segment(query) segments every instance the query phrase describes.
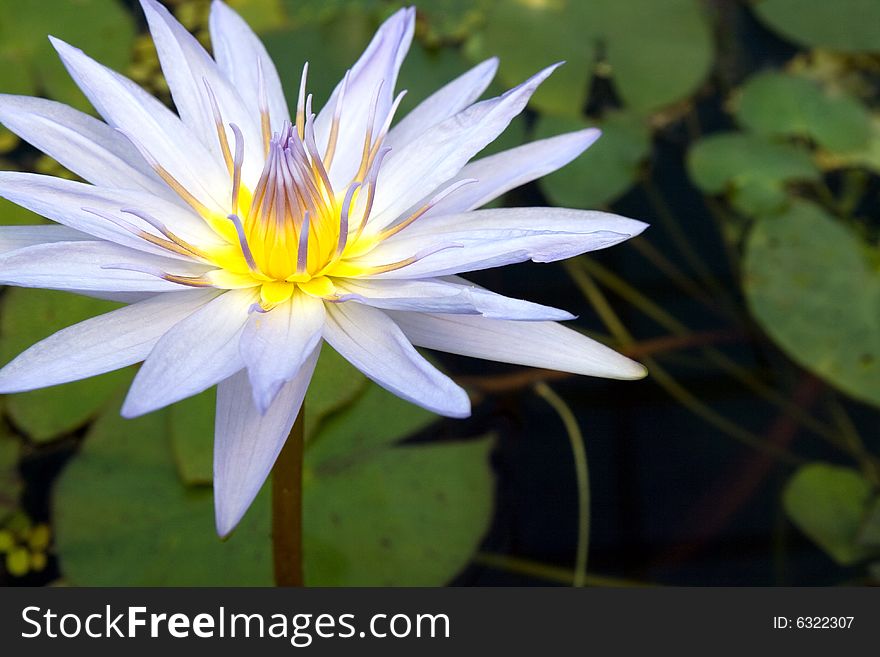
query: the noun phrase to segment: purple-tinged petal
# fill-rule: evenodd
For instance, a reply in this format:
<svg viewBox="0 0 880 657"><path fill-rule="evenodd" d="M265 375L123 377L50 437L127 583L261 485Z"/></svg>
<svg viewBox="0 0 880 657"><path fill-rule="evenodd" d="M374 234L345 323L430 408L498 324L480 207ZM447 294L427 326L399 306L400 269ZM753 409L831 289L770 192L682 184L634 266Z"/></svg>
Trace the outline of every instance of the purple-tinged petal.
<svg viewBox="0 0 880 657"><path fill-rule="evenodd" d="M227 138L231 143L233 136L229 124L237 124L244 137L245 154L243 179L247 185L255 185L264 163L263 144L259 113L250 112L238 92L200 43L157 0L140 0L157 50L164 75L182 121L214 155L215 160L222 162L222 152L217 133L217 128L209 94L213 94L228 133ZM255 59L250 65L256 70L259 64Z"/></svg>
<svg viewBox="0 0 880 657"><path fill-rule="evenodd" d="M126 230L116 223L96 214L110 215L155 235L157 230L130 214L122 213L124 209L134 209L162 219L165 225L179 236L203 245L219 243L219 239L200 217L190 209L147 193L128 190L105 188L55 177L22 172L4 171L0 173L0 196L42 216L89 235L148 253L173 258L183 257L148 242Z"/></svg>
<svg viewBox="0 0 880 657"><path fill-rule="evenodd" d="M466 392L422 357L413 347L398 327L384 312L359 304L346 302L337 304L328 304L324 337L334 349L372 380L396 395L433 412L451 417L466 417L470 415L470 403Z"/></svg>
<svg viewBox="0 0 880 657"><path fill-rule="evenodd" d="M542 177L566 165L580 155L598 139L601 133L598 129L591 128L533 142L486 157L467 164L450 184L463 180L477 180L474 184L465 185L437 203L425 214L435 216L464 212L478 208L510 190Z"/></svg>
<svg viewBox="0 0 880 657"><path fill-rule="evenodd" d="M123 135L99 120L63 104L46 99L2 94L0 98L0 123L80 177L98 186L144 191L177 202L181 202L141 157L139 153Z"/></svg>
<svg viewBox="0 0 880 657"><path fill-rule="evenodd" d="M411 42L414 30L415 8L402 8L383 23L362 55L353 67L346 87L340 123L338 145L329 176L334 188L341 188L349 182L356 172L360 163L364 139L370 114L369 109L378 90L379 92L375 123L376 129L383 124L393 104L394 91L398 74ZM340 82L315 121L316 140L321 149L328 142L336 101L343 86Z"/></svg>
<svg viewBox="0 0 880 657"><path fill-rule="evenodd" d="M111 127L119 129L130 139L136 139L167 172L201 203L218 212L228 211L229 178L222 161L217 159L176 115L134 82L94 61L80 50L58 39L49 37L74 80L95 108Z"/></svg>
<svg viewBox="0 0 880 657"><path fill-rule="evenodd" d="M260 111L260 68L266 94L273 132L280 132L284 121L291 119L278 72L261 41L241 17L220 0L213 0L209 23L213 53L219 68L239 92L248 109L256 117Z"/></svg>
<svg viewBox="0 0 880 657"><path fill-rule="evenodd" d="M471 158L501 134L513 118L521 112L536 89L555 69L557 65L547 68L501 96L477 103L429 129L418 138L389 154L381 169L372 218L368 230L380 230L406 214L418 201L431 195L437 188L454 178Z"/></svg>
<svg viewBox="0 0 880 657"><path fill-rule="evenodd" d="M0 370L0 393L7 394L51 386L86 378L121 368L142 361L165 332L216 296L217 290L192 290L161 294L140 302L84 321L59 331L24 351Z"/></svg>
<svg viewBox="0 0 880 657"><path fill-rule="evenodd" d="M427 130L464 109L479 98L494 77L498 67L498 58L490 58L471 69L442 87L422 102L404 117L389 132L383 144L394 149L401 148L420 136Z"/></svg>
<svg viewBox="0 0 880 657"><path fill-rule="evenodd" d="M618 379L640 379L648 372L642 365L575 331L554 322L523 322L491 319L472 316L390 312L391 317L395 320L409 340L418 346L471 357L593 376Z"/></svg>
<svg viewBox="0 0 880 657"><path fill-rule="evenodd" d="M134 380L121 411L124 417L134 417L153 411L201 392L245 367L239 351L239 340L251 305L257 300L257 293L252 290L231 290L220 295L167 331L149 354Z"/></svg>
<svg viewBox="0 0 880 657"><path fill-rule="evenodd" d="M241 354L246 365L254 396L254 403L260 412L265 412L284 385L293 378L320 343L325 316L324 302L297 291L288 302L280 305L265 313L258 312L252 313L246 324L240 343Z"/></svg>
<svg viewBox="0 0 880 657"><path fill-rule="evenodd" d="M84 292L158 292L179 291L187 288L145 272L153 271L188 277L198 277L210 268L200 264L150 255L108 242L77 241L34 245L0 255L0 284ZM142 269L138 270L116 268L121 264Z"/></svg>
<svg viewBox="0 0 880 657"><path fill-rule="evenodd" d="M239 522L261 488L286 440L304 399L320 351L317 347L306 359L298 373L282 387L269 409L263 414L255 406L247 372L241 371L219 384L218 389L214 449L214 493L216 529L221 538L228 535Z"/></svg>
<svg viewBox="0 0 880 657"><path fill-rule="evenodd" d="M601 212L538 207L480 210L456 215L423 217L409 227L378 245L373 251L356 261L359 266L369 267L402 261L418 253L429 253L414 263L401 268L375 275L375 278L396 279L425 278L478 270L529 260L537 262L550 262L611 246L641 233L647 226L642 222ZM440 246L454 244L460 247L431 251Z"/></svg>
<svg viewBox="0 0 880 657"><path fill-rule="evenodd" d="M373 307L388 310L477 315L499 319L510 319L532 321L557 321L574 319L573 315L565 311L522 300L510 298L494 293L459 279L454 282L440 279L412 280L352 280L337 280L337 289L344 299L349 299Z"/></svg>
<svg viewBox="0 0 880 657"><path fill-rule="evenodd" d="M60 242L85 241L93 241L93 237L85 233L60 225L17 225L13 226L0 226L0 255L19 249L36 245Z"/></svg>

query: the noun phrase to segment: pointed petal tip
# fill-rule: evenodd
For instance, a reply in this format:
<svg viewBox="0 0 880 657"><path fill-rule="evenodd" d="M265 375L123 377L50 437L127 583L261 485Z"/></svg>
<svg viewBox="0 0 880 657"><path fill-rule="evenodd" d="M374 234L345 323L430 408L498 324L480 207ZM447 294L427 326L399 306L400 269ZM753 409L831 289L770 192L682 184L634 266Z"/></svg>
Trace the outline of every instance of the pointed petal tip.
<svg viewBox="0 0 880 657"><path fill-rule="evenodd" d="M591 127L582 130L577 133L581 136L585 144L584 147L585 150L594 144L603 134L600 128Z"/></svg>
<svg viewBox="0 0 880 657"><path fill-rule="evenodd" d="M228 540L240 521L243 513L237 517L222 515L220 510L215 510L215 530L219 539L222 541Z"/></svg>
<svg viewBox="0 0 880 657"><path fill-rule="evenodd" d="M134 419L146 413L146 411L139 407L137 403L133 401L127 396L120 411L121 416L126 419Z"/></svg>
<svg viewBox="0 0 880 657"><path fill-rule="evenodd" d="M470 417L472 413L471 403L468 394L462 389L460 389L462 394L446 409L443 410L441 414L446 417L449 417L455 419L464 419Z"/></svg>
<svg viewBox="0 0 880 657"><path fill-rule="evenodd" d="M218 503L218 498L215 490L215 529L218 536L222 541L228 540L234 530L238 526L248 507L229 509Z"/></svg>
<svg viewBox="0 0 880 657"><path fill-rule="evenodd" d="M630 361L629 366L621 369L621 375L619 378L622 380L640 380L645 378L648 376L649 372L648 368L642 364L635 361Z"/></svg>

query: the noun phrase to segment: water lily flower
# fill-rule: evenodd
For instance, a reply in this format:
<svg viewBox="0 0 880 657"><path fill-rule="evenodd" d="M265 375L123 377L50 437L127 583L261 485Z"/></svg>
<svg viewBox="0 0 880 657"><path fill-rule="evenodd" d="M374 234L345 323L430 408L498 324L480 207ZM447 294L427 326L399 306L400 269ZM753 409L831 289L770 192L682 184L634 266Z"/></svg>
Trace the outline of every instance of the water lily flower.
<svg viewBox="0 0 880 657"><path fill-rule="evenodd" d="M374 382L405 399L441 415L464 418L471 412L467 393L417 352L415 346L498 361L620 379L642 378L645 368L557 322L573 317L564 311L499 295L460 279L457 274L523 261L548 262L611 246L643 231L644 223L606 213L554 208L476 209L507 191L563 166L595 142L597 130L584 130L539 141L470 162L521 112L552 66L498 97L478 101L495 73L497 60L488 60L446 84L396 123L395 81L413 35L415 9L405 8L390 16L317 114L308 92L307 65L303 70L296 107L289 111L277 71L260 41L238 15L218 0L209 16L213 58L156 0L140 0L178 113L174 113L136 84L59 39L51 40L67 69L104 121L43 98L0 95L0 122L86 181L80 182L22 172L0 172L0 195L59 224L0 228L0 280L2 284L63 290L126 302L124 307L64 329L26 350L0 371L0 393L14 393L89 377L143 361L121 410L126 418L148 413L218 385L214 469L217 533L225 536L235 527L266 479L300 408L324 340Z"/></svg>

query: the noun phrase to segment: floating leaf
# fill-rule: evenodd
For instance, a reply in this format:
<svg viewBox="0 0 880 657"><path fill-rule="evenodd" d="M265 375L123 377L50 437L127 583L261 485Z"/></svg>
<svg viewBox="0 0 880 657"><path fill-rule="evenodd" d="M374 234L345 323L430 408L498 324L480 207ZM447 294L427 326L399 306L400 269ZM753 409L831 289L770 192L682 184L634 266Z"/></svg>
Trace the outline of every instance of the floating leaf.
<svg viewBox="0 0 880 657"><path fill-rule="evenodd" d="M311 22L288 29L266 31L261 37L281 76L289 105L295 109L302 69L305 62L310 62L309 71L308 90L314 97L314 109L321 108L344 75L346 70L353 66L370 39L376 26L372 16L368 13L355 7L351 7L343 11L331 13L332 22ZM320 57L316 58L316 53L320 53Z"/></svg>
<svg viewBox="0 0 880 657"><path fill-rule="evenodd" d="M365 392L347 409L334 415L322 424L317 436L309 443L309 458L316 464L337 459L363 458L367 454L398 441L425 428L436 420L437 416L415 405L402 401L376 384L370 384Z"/></svg>
<svg viewBox="0 0 880 657"><path fill-rule="evenodd" d="M624 3L617 0L547 0L543 2L509 0L494 3L483 30L468 50L476 56L498 55L501 59L500 75L507 85L517 84L548 63L563 60L567 63L545 82L532 99L533 106L548 113L577 116L586 103L589 82L593 68L600 60L608 60L617 91L627 106L642 112L655 110L681 99L693 92L707 74L712 58L710 31L695 0L633 0Z"/></svg>
<svg viewBox="0 0 880 657"><path fill-rule="evenodd" d="M758 17L786 38L809 47L821 47L846 52L880 52L880 5L876 0L836 0L832 2L825 0L759 0L753 4Z"/></svg>
<svg viewBox="0 0 880 657"><path fill-rule="evenodd" d="M807 79L777 72L767 72L752 76L741 89L737 104L736 115L739 122L756 133L771 136L791 136L807 138L813 140L826 149L838 153L851 153L864 150L866 144L871 137L871 114L858 100L846 95L826 93L817 83Z"/></svg>
<svg viewBox="0 0 880 657"><path fill-rule="evenodd" d="M741 212L751 215L773 214L782 210L790 203L785 191L785 184L790 181L817 179L820 174L809 153L796 145L773 142L763 137L748 134L731 132L715 134L697 142L688 153L688 170L693 180L703 191L713 194L727 194L732 202Z"/></svg>
<svg viewBox="0 0 880 657"><path fill-rule="evenodd" d="M307 532L304 545L307 583L314 585L357 586L437 586L447 582L467 564L488 528L492 504L492 480L487 461L492 441L485 438L475 441L400 447L383 451L366 461L330 472L317 470L309 484L305 501Z"/></svg>
<svg viewBox="0 0 880 657"><path fill-rule="evenodd" d="M267 585L271 583L271 563L266 496L261 498L234 535L226 542L218 541L214 528L211 488L186 488L180 483L166 435L166 412L158 412L129 421L119 417L117 405L101 417L89 432L81 451L59 478L55 495L56 546L66 578L73 584L95 586L128 586Z"/></svg>
<svg viewBox="0 0 880 657"><path fill-rule="evenodd" d="M865 512L865 506L871 494L871 486L856 470L820 463L803 466L788 482L783 495L783 500L786 512L794 524L836 561L842 565L851 565L867 557L870 553L857 544L856 538Z"/></svg>
<svg viewBox="0 0 880 657"><path fill-rule="evenodd" d="M322 419L328 415L349 405L367 388L368 381L364 375L328 345L324 342L319 360L305 399L306 421L306 431L310 434L310 427L317 427Z"/></svg>
<svg viewBox="0 0 880 657"><path fill-rule="evenodd" d="M325 23L338 18L339 14L347 11L373 11L379 6L379 0L282 0L282 4L288 16L297 26L307 23Z"/></svg>
<svg viewBox="0 0 880 657"><path fill-rule="evenodd" d="M751 311L763 328L793 360L857 399L880 406L880 275L870 262L869 247L852 231L817 206L799 201L779 216L761 220L756 223L748 239L744 264L744 287Z"/></svg>
<svg viewBox="0 0 880 657"><path fill-rule="evenodd" d="M85 380L8 396L6 400L6 412L15 424L28 434L31 439L40 442L50 440L83 425L99 411L115 390L126 384L131 378L131 369L124 369ZM0 318L0 362L6 363L36 342L66 327L116 308L117 304L58 291L12 288L6 291L2 300L2 314Z"/></svg>
<svg viewBox="0 0 880 657"><path fill-rule="evenodd" d="M554 205L579 208L595 208L612 202L629 189L638 175L641 163L649 155L650 137L648 129L644 122L638 118L624 113L612 113L599 125L603 135L585 153L558 171L540 179L540 186ZM555 117L541 117L535 131L535 138L539 139L589 127L588 123L580 120Z"/></svg>
<svg viewBox="0 0 880 657"><path fill-rule="evenodd" d="M368 393L352 409L351 426L371 433L369 439L350 438L350 445L376 447L342 459L335 449L307 450L304 472L304 515L307 582L312 585L379 585L383 584L436 585L444 583L464 566L487 529L491 511L492 479L488 461L490 439L381 448L410 428L422 427L426 417L410 419L408 424L396 419L407 402ZM166 418L164 411L126 422L113 410L102 416L87 436L81 454L68 465L56 489L56 544L67 579L77 585L264 585L271 581L268 499L265 489L227 543L220 542L214 534L211 495L207 487L183 487L165 438ZM384 417L375 412L377 402L388 412Z"/></svg>
<svg viewBox="0 0 880 657"><path fill-rule="evenodd" d="M216 388L213 387L207 391L173 404L168 410L168 430L175 462L182 481L188 485L211 485L213 478L213 447L216 400Z"/></svg>
<svg viewBox="0 0 880 657"><path fill-rule="evenodd" d="M464 40L477 28L485 23L487 10L494 0L421 0L417 6L422 22L418 36L427 44L434 45L444 42L459 42ZM400 2L401 6L406 6L406 2Z"/></svg>
<svg viewBox="0 0 880 657"><path fill-rule="evenodd" d="M123 70L128 63L135 34L132 14L115 0L53 0L50 10L47 6L35 11L33 4L12 0L0 0L0 86L4 93L34 94L43 93L54 99L88 109L88 103L67 73L47 37L51 35L84 48L90 56L113 69Z"/></svg>

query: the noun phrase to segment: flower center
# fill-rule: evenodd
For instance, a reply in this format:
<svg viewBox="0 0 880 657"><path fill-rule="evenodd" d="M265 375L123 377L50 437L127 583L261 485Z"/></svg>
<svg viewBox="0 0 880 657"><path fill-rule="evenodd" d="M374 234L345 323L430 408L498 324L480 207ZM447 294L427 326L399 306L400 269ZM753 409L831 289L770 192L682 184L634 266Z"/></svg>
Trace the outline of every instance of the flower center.
<svg viewBox="0 0 880 657"><path fill-rule="evenodd" d="M324 268L340 250L343 218L349 215L350 207L341 209L335 198L322 162L318 157L310 159L301 140L293 132L292 125L286 124L280 135L275 135L270 142L268 158L243 224L243 231L256 271L275 280L307 280Z"/></svg>
<svg viewBox="0 0 880 657"><path fill-rule="evenodd" d="M400 232L428 211L437 201L473 180L455 182L414 212L379 231L365 231L373 205L379 169L389 149L381 147L403 94L397 96L380 128L375 131L377 107L381 85L376 90L366 123L359 168L344 190L334 190L329 173L335 155L348 74L337 93L329 135L322 155L317 149L310 95L305 94L306 67L303 72L295 123L285 121L279 133L271 134L267 98L261 98L261 122L265 162L260 178L252 190L241 183L245 149L242 131L234 124L227 124L233 136L232 145L213 92L206 83L206 91L213 111L219 145L231 177L231 204L227 216L209 209L179 183L133 137L129 137L160 177L223 238L224 246L200 247L180 239L158 220L134 209L121 211L137 217L157 231L158 235L131 225L127 220L96 212L154 244L217 267L202 276L191 278L163 272L146 272L183 285L229 289L259 287L261 309L267 310L290 299L298 287L305 294L330 299L337 298L334 277L350 278L402 268L429 254L424 252L394 263L366 266L356 260L386 238ZM123 268L144 269L121 264Z"/></svg>

